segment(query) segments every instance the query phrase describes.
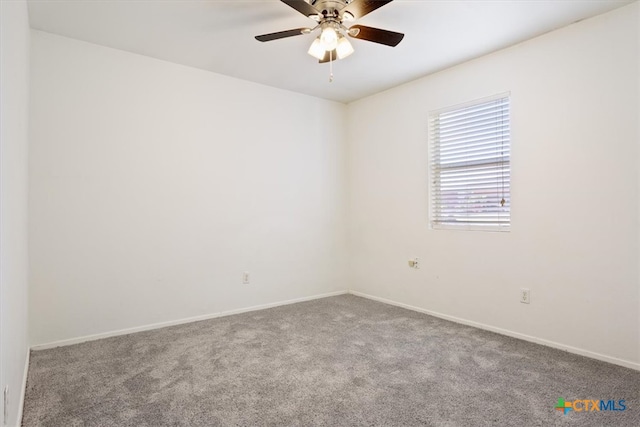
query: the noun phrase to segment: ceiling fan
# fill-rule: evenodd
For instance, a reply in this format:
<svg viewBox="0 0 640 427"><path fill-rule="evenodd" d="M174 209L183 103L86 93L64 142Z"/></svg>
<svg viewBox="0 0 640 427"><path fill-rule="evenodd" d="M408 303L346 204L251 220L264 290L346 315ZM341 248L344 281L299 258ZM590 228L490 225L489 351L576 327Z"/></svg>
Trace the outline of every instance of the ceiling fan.
<svg viewBox="0 0 640 427"><path fill-rule="evenodd" d="M256 36L257 41L264 42L311 33L317 29L321 29L321 33L312 43L308 53L323 63L345 58L354 52L353 47L344 34L356 39L360 39L393 47L397 46L403 38L405 34L361 25L353 25L348 28L344 25L360 18L389 3L394 0L280 0L284 3L318 23L314 28L299 28Z"/></svg>

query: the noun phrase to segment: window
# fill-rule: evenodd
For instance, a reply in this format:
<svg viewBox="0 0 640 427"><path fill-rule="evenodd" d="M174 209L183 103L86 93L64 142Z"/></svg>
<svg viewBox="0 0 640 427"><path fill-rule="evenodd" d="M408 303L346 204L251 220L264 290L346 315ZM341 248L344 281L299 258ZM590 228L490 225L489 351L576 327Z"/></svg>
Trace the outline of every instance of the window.
<svg viewBox="0 0 640 427"><path fill-rule="evenodd" d="M433 228L448 228L499 231L509 230L510 220L510 94L503 94L498 96L455 107L432 112L429 119L431 148L431 193L430 197L431 213L431 224Z"/></svg>

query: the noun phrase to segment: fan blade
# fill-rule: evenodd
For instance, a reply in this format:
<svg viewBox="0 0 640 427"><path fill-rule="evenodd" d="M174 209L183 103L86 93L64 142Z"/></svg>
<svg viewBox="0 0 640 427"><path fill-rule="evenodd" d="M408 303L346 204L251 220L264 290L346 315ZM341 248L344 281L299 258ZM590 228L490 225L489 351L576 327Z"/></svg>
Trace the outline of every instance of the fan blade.
<svg viewBox="0 0 640 427"><path fill-rule="evenodd" d="M353 38L365 40L393 47L397 46L402 41L404 34L391 31L359 25L354 25L349 28L348 34Z"/></svg>
<svg viewBox="0 0 640 427"><path fill-rule="evenodd" d="M355 0L339 12L342 16L345 12L349 12L356 20L391 2L392 0Z"/></svg>
<svg viewBox="0 0 640 427"><path fill-rule="evenodd" d="M337 53L335 49L331 51L326 51L323 59L319 60L319 63L323 63L330 62L330 60L335 61L336 61L337 57ZM330 56L331 53L331 58Z"/></svg>
<svg viewBox="0 0 640 427"><path fill-rule="evenodd" d="M318 15L319 11L310 5L310 4L303 0L280 0L284 3L306 16L309 17L313 15Z"/></svg>
<svg viewBox="0 0 640 427"><path fill-rule="evenodd" d="M255 37L257 41L265 42L285 38L304 34L304 32L310 30L307 28L299 28L285 31L261 35Z"/></svg>

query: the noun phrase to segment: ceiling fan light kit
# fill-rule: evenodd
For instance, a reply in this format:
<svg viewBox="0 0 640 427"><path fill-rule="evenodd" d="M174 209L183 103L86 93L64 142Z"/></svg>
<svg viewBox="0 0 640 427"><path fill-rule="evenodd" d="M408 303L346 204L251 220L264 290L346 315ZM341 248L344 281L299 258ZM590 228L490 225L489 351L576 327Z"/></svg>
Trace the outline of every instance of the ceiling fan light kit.
<svg viewBox="0 0 640 427"><path fill-rule="evenodd" d="M341 36L337 43L336 52L338 59L343 59L350 55L354 52L354 48L353 47L346 37L342 36Z"/></svg>
<svg viewBox="0 0 640 427"><path fill-rule="evenodd" d="M337 46L338 36L336 31L330 23L322 24L323 28L320 36L320 40L323 46L327 51L334 50Z"/></svg>
<svg viewBox="0 0 640 427"><path fill-rule="evenodd" d="M354 49L345 35L357 39L368 41L393 47L397 46L403 38L404 34L376 28L358 25L347 28L344 23L356 20L391 2L393 0L280 0L302 14L318 23L314 28L301 28L256 36L257 41L265 42L309 33L321 28L320 35L313 41L307 53L320 61L320 63L331 62L336 59L344 59L353 53Z"/></svg>
<svg viewBox="0 0 640 427"><path fill-rule="evenodd" d="M308 51L308 54L318 59L318 60L322 60L324 58L325 52L326 50L322 44L322 43L319 38L316 38L311 45Z"/></svg>

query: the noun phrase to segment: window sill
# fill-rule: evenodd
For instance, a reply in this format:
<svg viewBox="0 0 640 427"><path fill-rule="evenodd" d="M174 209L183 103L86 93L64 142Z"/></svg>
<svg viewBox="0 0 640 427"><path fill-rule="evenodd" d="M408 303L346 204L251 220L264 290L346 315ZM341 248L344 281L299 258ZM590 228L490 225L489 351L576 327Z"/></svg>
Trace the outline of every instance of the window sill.
<svg viewBox="0 0 640 427"><path fill-rule="evenodd" d="M469 231L474 231L497 232L510 232L510 225L497 225L493 224L489 225L462 224L461 224L431 224L431 230L446 230Z"/></svg>

